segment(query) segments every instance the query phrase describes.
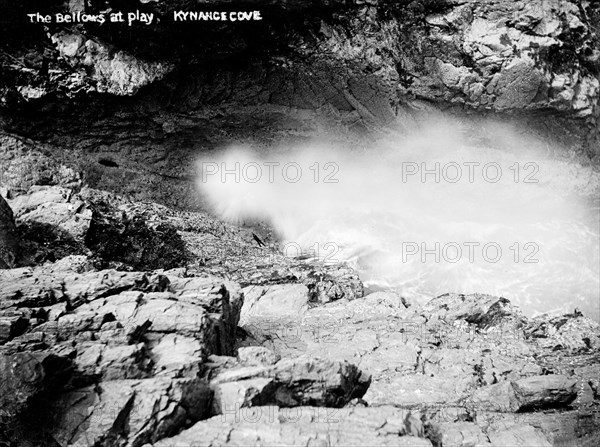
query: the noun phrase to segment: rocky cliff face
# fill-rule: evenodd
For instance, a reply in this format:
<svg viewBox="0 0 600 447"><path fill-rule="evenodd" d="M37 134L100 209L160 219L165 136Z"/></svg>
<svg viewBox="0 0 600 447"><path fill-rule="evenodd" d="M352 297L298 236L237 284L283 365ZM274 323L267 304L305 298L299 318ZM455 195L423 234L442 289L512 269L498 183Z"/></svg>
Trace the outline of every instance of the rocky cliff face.
<svg viewBox="0 0 600 447"><path fill-rule="evenodd" d="M561 146L563 153L595 160L600 152L597 120L599 89L598 5L593 2L433 1L205 2L192 7L188 2L30 2L6 8L10 26L3 29L2 72L0 79L2 128L12 136L5 141L1 162L6 184L16 177L10 171L27 169L26 180L39 168L11 163L12 152L49 153L66 167L84 176L88 185L180 207L198 207L190 180L196 176L193 160L198 151L206 152L234 140L261 145L319 135L325 129L340 137L344 145L367 144L356 137L384 127L412 128L421 115L442 109L467 121L491 114ZM139 11L153 15L153 22L64 24L29 23L26 13L40 10L52 14L83 13L109 16L111 11ZM202 11L261 10L262 20L244 22L173 22L173 13L195 9Z"/></svg>
<svg viewBox="0 0 600 447"><path fill-rule="evenodd" d="M262 21L231 27L232 22L199 23L175 21L174 12L191 10L187 2L113 2L85 2L81 0L45 8L65 14L103 14L108 23L88 22L89 26L47 26L47 39L29 44L48 45L48 52L35 59L35 54L20 54L23 60L5 59L5 64L26 80L36 81L31 69L38 67L47 78L45 87L34 88L25 82L14 86L23 100L32 100L57 89L72 95L86 85L87 89L119 95L128 95L164 77L167 73L196 65L202 71L210 60L261 60L266 71L295 72L301 77L316 76L315 86L308 79L297 100L304 96L305 105L314 107L328 101L338 108L356 108L357 102L378 119L385 119L390 105L408 96L461 104L478 109L495 110L552 109L582 117L594 115L598 94L599 52L597 30L598 11L593 2L549 1L518 2L508 1L388 1L276 2L210 2L209 9L261 8ZM134 9L153 16L153 24L137 20L130 26L109 21L110 11ZM381 101L382 110L369 110L368 98L360 90L370 85L378 88L376 102ZM257 77L253 90L261 88L260 100L268 100L266 93L273 82ZM328 65L337 68L335 75L323 69ZM35 1L20 8L35 10ZM40 31L39 26L29 24L28 30ZM326 89L315 88L321 82Z"/></svg>
<svg viewBox="0 0 600 447"><path fill-rule="evenodd" d="M517 112L532 111L549 114L550 119L577 129L578 146L596 155L600 56L598 30L599 7L593 2L557 1L411 1L251 2L207 2L196 5L196 10L261 10L262 21L220 22L174 21L174 12L193 10L188 2L99 2L83 0L44 6L44 11L63 14L87 14L106 17L107 24L29 24L24 13L42 8L34 0L10 11L16 28L7 28L3 61L2 95L4 106L32 109L66 107L68 97L84 98L95 92L129 96L146 86L154 86L144 101L161 100L163 106L169 104L187 112L215 104L249 105L272 104L312 110L333 110L371 125L388 123L410 112L424 100L440 106L471 111ZM154 22L109 23L110 12L132 10L152 14Z"/></svg>
<svg viewBox="0 0 600 447"><path fill-rule="evenodd" d="M271 230L262 223L236 227L207 214L195 189L195 158L235 140L261 146L305 140L323 133L349 146L366 146L385 127L410 128L424 114L443 109L477 128L478 117L491 114L558 143L563 153L596 163L600 149L598 127L600 7L593 1L423 0L235 1L95 0L25 1L18 4L1 0L7 25L0 30L0 285L0 445L184 446L191 445L392 445L416 446L597 445L600 440L600 327L577 312L557 317L526 318L503 297L445 294L419 306L389 291L366 295L358 275L345 264L326 265L281 255ZM109 15L116 11L138 11L153 23L29 23L26 13ZM245 23L173 22L174 11L260 11L262 20Z"/></svg>

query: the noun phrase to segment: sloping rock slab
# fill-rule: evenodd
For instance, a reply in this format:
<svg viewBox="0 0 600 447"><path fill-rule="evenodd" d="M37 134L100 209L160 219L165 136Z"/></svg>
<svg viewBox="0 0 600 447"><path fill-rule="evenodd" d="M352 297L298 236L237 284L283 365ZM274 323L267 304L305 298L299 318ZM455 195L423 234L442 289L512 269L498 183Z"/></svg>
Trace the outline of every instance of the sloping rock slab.
<svg viewBox="0 0 600 447"><path fill-rule="evenodd" d="M139 446L173 434L182 428L206 416L212 394L207 384L197 379L175 379L164 377L142 380L129 380L107 381L96 387L89 387L73 391L62 396L56 403L57 416L52 429L54 439L62 445L83 446L98 445L124 445Z"/></svg>
<svg viewBox="0 0 600 447"><path fill-rule="evenodd" d="M360 407L339 409L308 407L299 407L291 409L264 406L245 409L241 412L221 415L198 423L174 437L156 442L153 447L176 447L197 445L216 446L300 446L372 446L431 447L431 442L423 437L420 421L398 409L391 407L365 408Z"/></svg>

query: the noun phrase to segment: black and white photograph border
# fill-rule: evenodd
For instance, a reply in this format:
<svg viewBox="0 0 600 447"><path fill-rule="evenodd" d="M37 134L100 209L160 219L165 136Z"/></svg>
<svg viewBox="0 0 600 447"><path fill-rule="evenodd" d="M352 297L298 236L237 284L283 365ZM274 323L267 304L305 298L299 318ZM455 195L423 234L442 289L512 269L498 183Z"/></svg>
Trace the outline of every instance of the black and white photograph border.
<svg viewBox="0 0 600 447"><path fill-rule="evenodd" d="M400 446L407 447L469 447L598 446L600 435L600 2L587 0L0 0L0 447Z"/></svg>

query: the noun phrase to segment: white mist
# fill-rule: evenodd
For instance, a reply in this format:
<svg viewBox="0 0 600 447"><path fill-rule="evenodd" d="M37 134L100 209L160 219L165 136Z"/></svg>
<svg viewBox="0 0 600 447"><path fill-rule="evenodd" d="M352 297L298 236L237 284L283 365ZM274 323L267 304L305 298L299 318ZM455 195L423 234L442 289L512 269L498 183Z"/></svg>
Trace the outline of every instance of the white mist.
<svg viewBox="0 0 600 447"><path fill-rule="evenodd" d="M478 292L508 297L529 314L578 309L598 320L600 290L598 216L597 205L585 199L586 191L597 189L598 177L591 169L551 158L548 150L541 142L526 138L503 126L492 123L484 124L476 134L465 134L459 124L447 121L428 122L410 135L388 137L359 152L318 142L298 147L276 147L261 155L248 147L231 147L215 157L200 160L205 174L198 182L201 192L218 215L229 221L266 220L273 226L285 244L315 251L325 261L348 261L354 266L367 286L396 289L409 299L422 300L447 292L471 293Z"/></svg>

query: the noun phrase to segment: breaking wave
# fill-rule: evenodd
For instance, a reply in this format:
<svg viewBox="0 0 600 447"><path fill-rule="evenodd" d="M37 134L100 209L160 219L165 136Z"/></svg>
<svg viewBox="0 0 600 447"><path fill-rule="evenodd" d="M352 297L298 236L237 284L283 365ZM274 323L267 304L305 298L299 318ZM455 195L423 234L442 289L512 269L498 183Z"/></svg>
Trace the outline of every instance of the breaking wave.
<svg viewBox="0 0 600 447"><path fill-rule="evenodd" d="M445 119L424 124L408 135L390 134L361 149L351 149L330 142L318 141L292 147L275 147L261 151L245 146L230 147L215 156L201 158L199 188L214 211L224 219L237 222L256 219L268 221L278 233L284 247L299 247L326 262L347 261L356 269L368 288L393 288L408 298L418 301L447 292L469 293L478 292L504 296L516 303L529 315L578 308L591 317L599 319L600 274L598 202L590 199L598 189L598 175L592 168L556 157L546 143L522 135L506 126L490 122L483 124L476 132L458 123Z"/></svg>

